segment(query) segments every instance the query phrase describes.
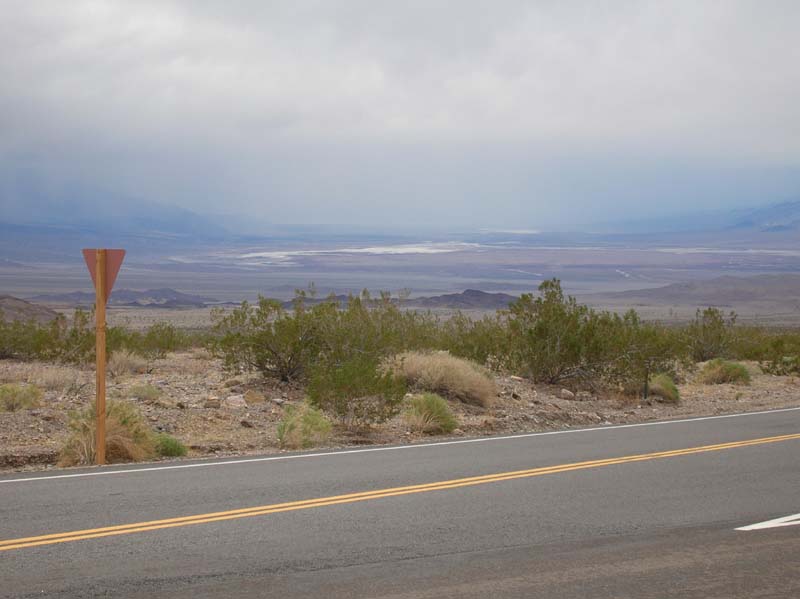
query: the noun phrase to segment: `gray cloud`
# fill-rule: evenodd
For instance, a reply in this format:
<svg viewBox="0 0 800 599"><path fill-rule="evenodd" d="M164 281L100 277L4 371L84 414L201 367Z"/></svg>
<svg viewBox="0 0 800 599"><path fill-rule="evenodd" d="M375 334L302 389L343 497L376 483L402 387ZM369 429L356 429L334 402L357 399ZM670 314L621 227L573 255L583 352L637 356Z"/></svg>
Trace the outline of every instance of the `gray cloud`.
<svg viewBox="0 0 800 599"><path fill-rule="evenodd" d="M301 221L375 223L389 218L410 224L442 219L460 225L491 224L535 226L624 213L772 200L800 191L800 46L796 42L800 13L797 2L393 2L74 2L13 2L4 4L0 30L0 171L3 209L11 211L27 188L19 182L35 179L39 189L99 188L205 210L254 211L277 222Z"/></svg>

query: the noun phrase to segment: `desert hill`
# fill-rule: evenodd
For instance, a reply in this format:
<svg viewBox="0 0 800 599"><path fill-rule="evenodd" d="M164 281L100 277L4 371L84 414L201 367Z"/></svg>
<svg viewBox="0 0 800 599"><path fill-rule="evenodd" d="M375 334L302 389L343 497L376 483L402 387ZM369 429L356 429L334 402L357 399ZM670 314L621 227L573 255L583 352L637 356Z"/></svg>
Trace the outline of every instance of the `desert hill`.
<svg viewBox="0 0 800 599"><path fill-rule="evenodd" d="M22 321L34 320L40 323L46 323L55 319L58 313L46 307L42 306L8 295L0 295L0 311L3 317L7 321L23 320Z"/></svg>

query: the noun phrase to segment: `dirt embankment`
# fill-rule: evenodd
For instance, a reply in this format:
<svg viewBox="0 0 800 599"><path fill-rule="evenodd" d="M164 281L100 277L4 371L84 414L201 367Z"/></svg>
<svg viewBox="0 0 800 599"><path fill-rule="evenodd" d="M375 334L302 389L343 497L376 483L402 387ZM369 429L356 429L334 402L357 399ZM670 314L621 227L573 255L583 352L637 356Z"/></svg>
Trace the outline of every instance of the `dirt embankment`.
<svg viewBox="0 0 800 599"><path fill-rule="evenodd" d="M150 364L147 372L109 377L108 396L136 403L154 430L173 434L189 448L189 456L215 456L254 453L280 452L276 429L286 406L303 401L302 387L266 381L256 375L232 376L222 370L221 363L201 351L176 354ZM675 406L652 399L645 401L617 396L580 392L570 395L558 387L535 385L519 377L497 376L498 398L490 410L450 401L460 425L450 436L475 436L564 429L570 427L593 426L800 406L800 382L799 378L765 375L754 365L748 365L753 375L752 385L701 385L690 382L680 385L681 402ZM49 468L57 461L59 449L69 433L69 412L89 405L94 395L94 371L48 365L0 361L0 382L36 382L46 390L39 407L11 412L0 412L0 469ZM328 446L416 442L433 437L412 432L401 415L390 421L366 430L353 431L336 426Z"/></svg>

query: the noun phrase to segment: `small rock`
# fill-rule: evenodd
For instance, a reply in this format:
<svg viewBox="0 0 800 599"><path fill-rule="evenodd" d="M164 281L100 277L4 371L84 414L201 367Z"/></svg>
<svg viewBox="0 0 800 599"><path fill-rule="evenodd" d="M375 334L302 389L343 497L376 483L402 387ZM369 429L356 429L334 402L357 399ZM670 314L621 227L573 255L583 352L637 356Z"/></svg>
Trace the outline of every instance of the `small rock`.
<svg viewBox="0 0 800 599"><path fill-rule="evenodd" d="M186 409L187 405L182 401L179 401L176 403L176 407L180 409Z"/></svg>
<svg viewBox="0 0 800 599"><path fill-rule="evenodd" d="M575 399L575 394L571 391L565 388L560 390L560 396L562 399L566 399L570 400Z"/></svg>
<svg viewBox="0 0 800 599"><path fill-rule="evenodd" d="M221 407L221 403L219 399L214 397L206 399L204 406L206 408L211 408L216 409Z"/></svg>
<svg viewBox="0 0 800 599"><path fill-rule="evenodd" d="M512 391L511 396L513 399L518 400L522 397L516 391Z"/></svg>
<svg viewBox="0 0 800 599"><path fill-rule="evenodd" d="M465 432L461 429L457 428L452 431L453 436L454 435L459 436L464 436Z"/></svg>
<svg viewBox="0 0 800 599"><path fill-rule="evenodd" d="M242 420L240 423L242 427L249 428L253 428L254 426L250 421L246 420Z"/></svg>
<svg viewBox="0 0 800 599"><path fill-rule="evenodd" d="M287 402L285 401L287 400L280 398L272 398L271 401L276 404L278 405L282 405Z"/></svg>
<svg viewBox="0 0 800 599"><path fill-rule="evenodd" d="M576 399L580 401L589 401L593 398L591 393L587 391L579 391L576 395Z"/></svg>
<svg viewBox="0 0 800 599"><path fill-rule="evenodd" d="M510 380L517 381L523 381L525 380L521 377L514 375L513 375L509 377Z"/></svg>
<svg viewBox="0 0 800 599"><path fill-rule="evenodd" d="M231 395L224 400L224 407L231 409L239 409L247 407L247 403L243 395Z"/></svg>
<svg viewBox="0 0 800 599"><path fill-rule="evenodd" d="M224 386L228 388L235 387L242 384L241 380L236 378L232 378L224 382Z"/></svg>
<svg viewBox="0 0 800 599"><path fill-rule="evenodd" d="M243 396L245 401L248 405L264 403L266 400L265 396L261 393L257 391L251 389L246 391Z"/></svg>

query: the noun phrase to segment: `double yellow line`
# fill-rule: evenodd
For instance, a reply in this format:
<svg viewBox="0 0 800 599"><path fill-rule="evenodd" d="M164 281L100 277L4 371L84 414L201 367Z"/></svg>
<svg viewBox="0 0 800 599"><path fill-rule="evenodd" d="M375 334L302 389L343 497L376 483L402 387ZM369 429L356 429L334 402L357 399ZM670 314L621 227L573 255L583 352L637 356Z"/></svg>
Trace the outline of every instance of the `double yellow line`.
<svg viewBox="0 0 800 599"><path fill-rule="evenodd" d="M668 458L800 439L799 433L667 451L588 461L442 481L431 483L391 488L239 509L180 517L21 538L0 541L0 552L31 547L144 532L163 529L231 520L291 511L315 508L412 494L446 490L464 487L614 465Z"/></svg>

